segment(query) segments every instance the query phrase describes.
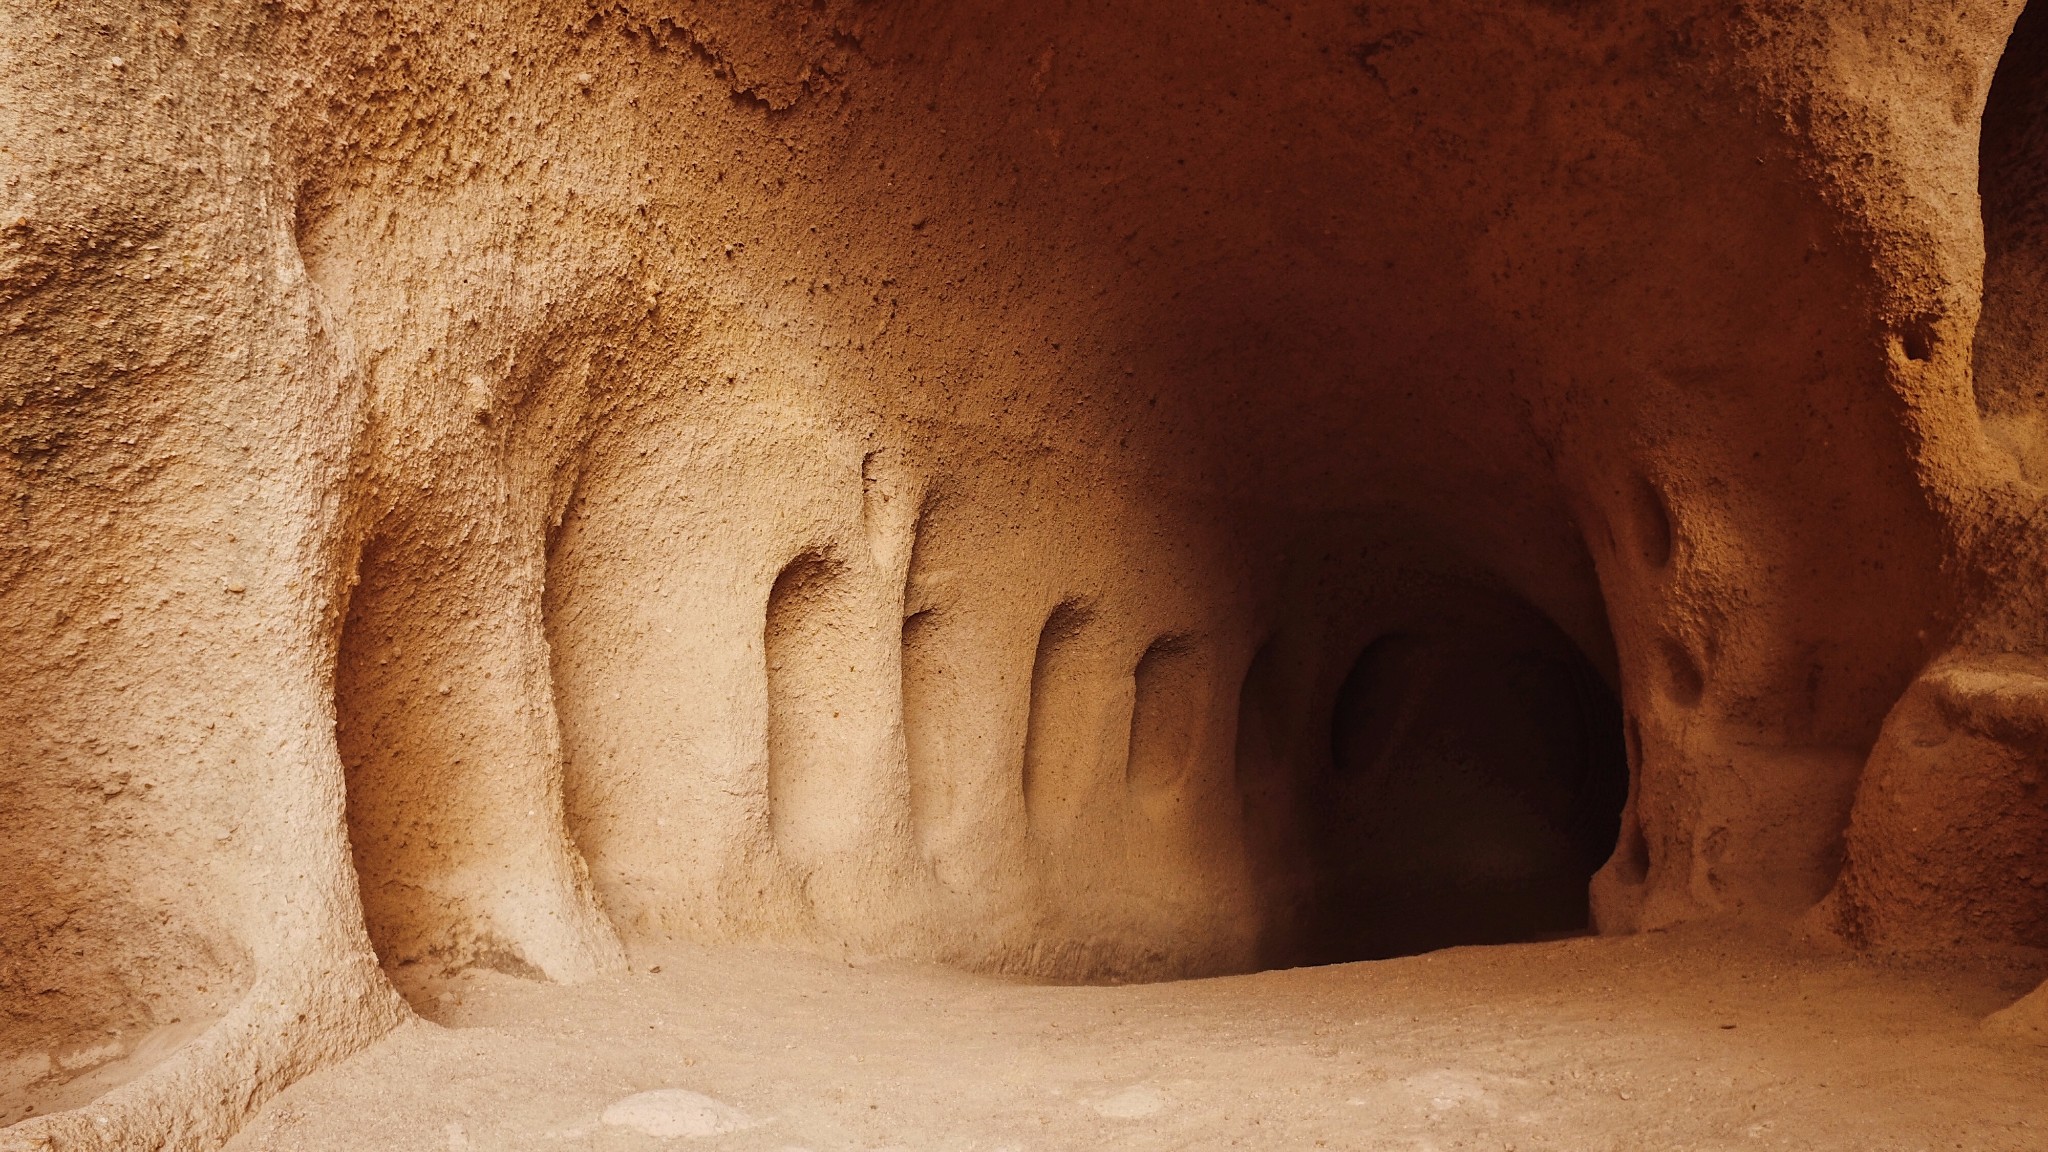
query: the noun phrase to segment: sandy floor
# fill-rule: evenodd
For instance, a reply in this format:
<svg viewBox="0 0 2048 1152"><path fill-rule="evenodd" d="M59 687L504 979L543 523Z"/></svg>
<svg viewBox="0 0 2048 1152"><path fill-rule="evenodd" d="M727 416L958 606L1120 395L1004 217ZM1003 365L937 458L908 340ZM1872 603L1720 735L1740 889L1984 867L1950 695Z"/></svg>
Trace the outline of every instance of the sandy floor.
<svg viewBox="0 0 2048 1152"><path fill-rule="evenodd" d="M1695 933L1450 951L1418 958L1160 986L1039 987L900 965L858 966L812 957L729 948L638 955L633 976L574 989L546 986L482 971L413 988L435 1023L420 1023L282 1095L232 1146L244 1150L610 1150L681 1148L748 1150L1359 1149L2048 1149L2048 1050L1988 1037L1974 1021L2021 991L2030 975L2015 969L1887 969L1845 959L1790 956L1762 942Z"/></svg>

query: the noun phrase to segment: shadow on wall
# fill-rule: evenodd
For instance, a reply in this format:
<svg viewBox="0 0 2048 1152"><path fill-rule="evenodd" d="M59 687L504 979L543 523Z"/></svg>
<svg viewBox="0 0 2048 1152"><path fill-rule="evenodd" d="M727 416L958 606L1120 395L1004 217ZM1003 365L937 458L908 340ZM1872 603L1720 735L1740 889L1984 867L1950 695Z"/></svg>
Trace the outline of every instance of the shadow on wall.
<svg viewBox="0 0 2048 1152"><path fill-rule="evenodd" d="M1616 846L1629 777L1620 706L1596 670L1555 627L1525 608L1507 622L1422 624L1383 634L1365 647L1338 688L1330 714L1329 761L1302 783L1301 830L1309 877L1296 937L1297 963L1328 963L1407 955L1449 946L1524 941L1582 932L1588 928L1588 881Z"/></svg>

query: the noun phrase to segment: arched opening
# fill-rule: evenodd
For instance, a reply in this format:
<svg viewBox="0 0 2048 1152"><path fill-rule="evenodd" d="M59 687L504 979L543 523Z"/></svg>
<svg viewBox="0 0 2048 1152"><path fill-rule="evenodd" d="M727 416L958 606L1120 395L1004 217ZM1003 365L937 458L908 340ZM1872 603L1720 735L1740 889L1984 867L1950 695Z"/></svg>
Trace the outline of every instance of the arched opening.
<svg viewBox="0 0 2048 1152"><path fill-rule="evenodd" d="M1073 812L1102 780L1092 761L1099 753L1100 715L1106 705L1101 672L1080 639L1092 616L1086 604L1069 600L1053 608L1042 627L1031 670L1028 718L1023 755L1021 787L1028 823L1037 836L1071 820Z"/></svg>
<svg viewBox="0 0 2048 1152"><path fill-rule="evenodd" d="M1133 671L1134 695L1126 780L1133 795L1147 796L1171 789L1185 776L1202 699L1200 671L1192 644L1185 636L1167 635L1149 645Z"/></svg>
<svg viewBox="0 0 2048 1152"><path fill-rule="evenodd" d="M1544 939L1587 929L1589 879L1615 848L1629 780L1621 708L1598 672L1561 632L1531 611L1520 609L1483 619L1424 622L1382 634L1364 647L1340 685L1331 709L1328 769L1310 783L1303 811L1314 880L1300 942L1307 961L1330 962L1391 957L1451 946Z"/></svg>
<svg viewBox="0 0 2048 1152"><path fill-rule="evenodd" d="M2048 290L2048 114L2048 5L2030 4L2020 15L1995 74L1981 123L1979 181L1985 248L1983 304L1973 352L1976 401L1991 440L2011 454L2037 483L2048 479L2048 376L2040 366L2048 362L2048 320L2041 316L2037 303Z"/></svg>
<svg viewBox="0 0 2048 1152"><path fill-rule="evenodd" d="M845 603L844 564L827 552L806 552L786 564L772 584L764 616L763 654L765 663L768 824L775 843L795 861L809 863L843 838L854 807L835 793L836 775L849 758L837 705L848 678L841 653L846 644L841 636L848 613Z"/></svg>

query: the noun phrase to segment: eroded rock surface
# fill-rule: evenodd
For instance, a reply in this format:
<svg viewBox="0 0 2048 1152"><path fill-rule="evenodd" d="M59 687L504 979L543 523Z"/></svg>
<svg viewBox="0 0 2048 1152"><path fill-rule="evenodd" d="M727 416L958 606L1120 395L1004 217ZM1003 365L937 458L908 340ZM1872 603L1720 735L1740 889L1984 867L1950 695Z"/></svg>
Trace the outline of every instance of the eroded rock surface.
<svg viewBox="0 0 2048 1152"><path fill-rule="evenodd" d="M1443 748L1460 748L1480 825L1443 839L1446 876L1538 869L1563 921L1593 864L1589 915L1607 933L1729 917L1892 950L2048 948L2042 403L2037 337L2046 15L2011 3L1487 3L524 2L472 5L298 1L20 5L0 19L0 509L0 1092L135 1060L96 1103L8 1128L0 1147L216 1147L269 1095L408 1016L386 973L420 965L573 981L617 971L628 947L670 940L759 942L1064 979L1156 979L1358 954L1346 917L1389 916L1380 836ZM1375 673L1366 653L1392 636L1425 668L1526 668L1586 707L1569 723L1527 718L1509 672L1476 688L1474 708L1588 774L1501 787L1499 739L1452 740L1456 680ZM142 1060L137 1037L199 1034Z"/></svg>

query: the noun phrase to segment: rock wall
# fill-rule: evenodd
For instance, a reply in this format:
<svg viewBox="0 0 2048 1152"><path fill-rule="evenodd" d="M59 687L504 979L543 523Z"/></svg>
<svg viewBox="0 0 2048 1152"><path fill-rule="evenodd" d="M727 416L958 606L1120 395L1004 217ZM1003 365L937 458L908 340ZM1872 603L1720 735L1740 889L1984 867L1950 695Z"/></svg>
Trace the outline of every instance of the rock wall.
<svg viewBox="0 0 2048 1152"><path fill-rule="evenodd" d="M8 1128L0 1147L214 1147L280 1085L375 1038L407 1013L385 970L478 964L563 981L615 970L637 939L759 940L1072 979L1165 978L1297 959L1319 900L1313 822L1341 688L1368 643L1491 602L1540 619L1620 696L1630 776L1616 849L1591 886L1603 932L1745 916L1881 949L2047 947L2041 385L2034 380L2041 38L2013 0L1746 3L1012 3L996 0L102 3L22 4L0 19L0 184L0 498L0 1090L123 1055L136 1071L92 1106ZM194 1034L165 1059L136 1038Z"/></svg>

